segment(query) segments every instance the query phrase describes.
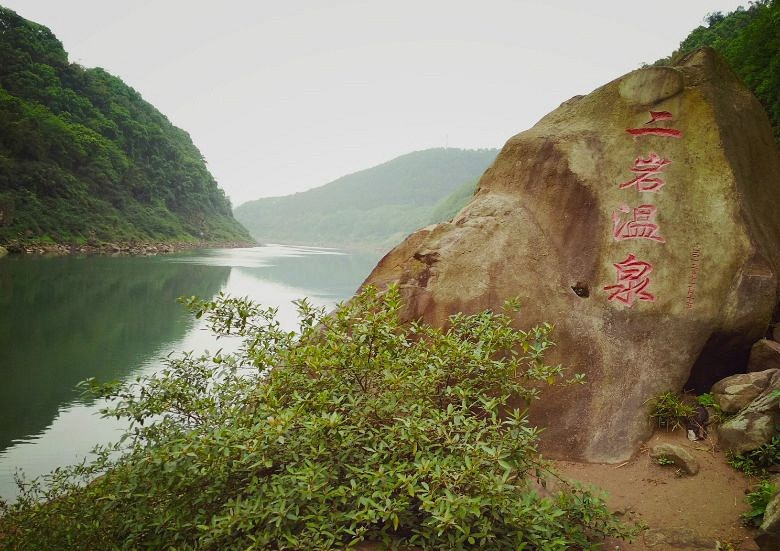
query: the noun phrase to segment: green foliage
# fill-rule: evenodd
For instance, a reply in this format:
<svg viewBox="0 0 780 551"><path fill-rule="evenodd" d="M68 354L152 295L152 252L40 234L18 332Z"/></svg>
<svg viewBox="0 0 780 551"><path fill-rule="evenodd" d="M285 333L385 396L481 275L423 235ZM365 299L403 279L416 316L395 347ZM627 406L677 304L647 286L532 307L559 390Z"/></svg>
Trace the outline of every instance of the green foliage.
<svg viewBox="0 0 780 551"><path fill-rule="evenodd" d="M777 486L768 480L765 479L760 481L755 490L747 494L745 500L750 507L749 511L742 514L742 517L746 524L758 528L761 524L768 504L777 492Z"/></svg>
<svg viewBox="0 0 780 551"><path fill-rule="evenodd" d="M711 46L720 53L753 92L767 111L774 130L776 141L780 144L780 0L761 0L752 2L747 9L740 7L730 14L712 13L707 18L707 26L701 26L692 31L670 58L660 60L655 64L668 64L674 62L693 50L705 46Z"/></svg>
<svg viewBox="0 0 780 551"><path fill-rule="evenodd" d="M46 235L55 242L159 240L249 240L247 232L233 219L229 202L207 169L201 155L185 132L175 127L134 90L101 69L85 69L69 62L61 44L48 29L22 18L10 10L0 7L0 212L11 211L13 215L0 218L0 242L34 242Z"/></svg>
<svg viewBox="0 0 780 551"><path fill-rule="evenodd" d="M474 182L496 157L496 149L469 150L449 149L431 149L407 154L375 167L345 176L318 188L288 196L258 199L235 208L235 217L260 241L284 242L302 244L386 247L395 245L411 232L435 221L453 209L466 190L466 196L473 193ZM451 200L454 204L447 203L452 193L458 194Z"/></svg>
<svg viewBox="0 0 780 551"><path fill-rule="evenodd" d="M736 469L750 476L763 475L767 474L767 469L773 466L780 465L780 433L775 435L771 441L751 451L740 453L728 453L728 460L729 464Z"/></svg>
<svg viewBox="0 0 780 551"><path fill-rule="evenodd" d="M693 405L683 402L680 396L670 391L658 395L649 400L651 418L655 419L659 427L663 427L672 430L679 428L684 428L686 420L694 416L695 410Z"/></svg>
<svg viewBox="0 0 780 551"><path fill-rule="evenodd" d="M133 422L120 445L97 450L97 458L24 485L19 503L5 506L0 519L0 548L21 550L58 549L196 549L203 550L286 549L346 549L366 540L425 549L596 549L605 535L629 535L598 496L559 480L559 491L544 490L550 468L536 450L539 430L530 426L521 405L533 400L550 381L562 383L561 368L544 364L544 354L552 345L548 323L525 331L514 330L512 312L452 316L446 331L418 323L399 324L400 294L395 288L381 294L371 287L327 317L300 300L300 332L284 331L275 319L275 309L259 307L245 299L185 300L192 311L219 333L243 336L245 342L239 353L172 357L162 374L131 384L91 385L93 391L113 401L104 413Z"/></svg>

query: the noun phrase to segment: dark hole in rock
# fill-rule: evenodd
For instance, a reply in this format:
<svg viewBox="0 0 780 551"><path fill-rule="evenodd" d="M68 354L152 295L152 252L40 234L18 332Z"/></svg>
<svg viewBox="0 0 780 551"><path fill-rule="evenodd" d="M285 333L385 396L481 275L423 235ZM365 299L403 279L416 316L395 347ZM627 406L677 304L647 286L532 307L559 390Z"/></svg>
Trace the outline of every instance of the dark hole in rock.
<svg viewBox="0 0 780 551"><path fill-rule="evenodd" d="M581 298L585 298L589 297L589 288L587 284L581 282L577 282L574 286L571 287L575 294Z"/></svg>
<svg viewBox="0 0 780 551"><path fill-rule="evenodd" d="M714 383L728 376L746 372L751 347L740 334L728 333L714 333L708 340L693 366L688 380L683 387L685 391L700 394L708 392Z"/></svg>

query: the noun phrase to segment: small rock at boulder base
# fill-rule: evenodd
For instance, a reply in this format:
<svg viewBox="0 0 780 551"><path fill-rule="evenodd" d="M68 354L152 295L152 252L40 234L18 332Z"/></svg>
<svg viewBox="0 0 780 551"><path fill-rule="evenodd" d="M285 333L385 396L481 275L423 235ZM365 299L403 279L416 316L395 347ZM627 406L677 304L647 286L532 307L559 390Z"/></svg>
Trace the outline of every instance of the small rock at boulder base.
<svg viewBox="0 0 780 551"><path fill-rule="evenodd" d="M777 426L780 422L780 399L775 395L775 391L780 389L780 373L776 372L767 387L762 393L735 416L718 427L717 431L720 445L724 448L739 453L753 450L772 440L777 431Z"/></svg>
<svg viewBox="0 0 780 551"><path fill-rule="evenodd" d="M769 385L772 379L780 370L776 369L768 369L763 371L734 375L721 380L714 385L710 391L721 410L726 413L735 413L745 407L761 394Z"/></svg>
<svg viewBox="0 0 780 551"><path fill-rule="evenodd" d="M5 247L1 246L0 247L0 258L7 255L8 253L8 251Z"/></svg>
<svg viewBox="0 0 780 551"><path fill-rule="evenodd" d="M752 372L763 371L769 369L780 369L780 343L766 339L761 339L752 346L748 366L748 371Z"/></svg>
<svg viewBox="0 0 780 551"><path fill-rule="evenodd" d="M650 455L655 460L663 458L673 461L674 464L688 474L695 475L699 472L699 463L690 452L681 446L669 443L655 445L651 450Z"/></svg>
<svg viewBox="0 0 780 551"><path fill-rule="evenodd" d="M767 116L758 102L713 50L703 49L686 56L675 68L641 68L574 101L566 102L530 129L511 138L482 177L472 201L451 221L418 230L384 257L365 281L380 288L397 283L404 301L403 320L422 320L443 328L452 314L500 309L506 299L519 297L522 306L516 325L524 329L547 321L554 325L557 346L547 353L545 362L563 365L569 374L584 373L588 384L551 386L530 407L530 422L543 427L541 450L551 458L610 463L626 461L652 433L647 401L662 392L682 390L699 355L725 341L739 352L739 366L713 353L715 364L703 362L692 372L707 375L706 389L723 376L744 371L750 346L765 334L776 303L780 268L780 222L773 197L780 196L780 161Z"/></svg>

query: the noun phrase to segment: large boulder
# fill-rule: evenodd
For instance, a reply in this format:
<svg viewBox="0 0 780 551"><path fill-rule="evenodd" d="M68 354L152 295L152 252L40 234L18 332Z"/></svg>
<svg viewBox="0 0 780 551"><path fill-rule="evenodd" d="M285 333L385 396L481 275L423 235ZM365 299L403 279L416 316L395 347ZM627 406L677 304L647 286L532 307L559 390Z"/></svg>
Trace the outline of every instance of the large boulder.
<svg viewBox="0 0 780 551"><path fill-rule="evenodd" d="M475 197L451 222L430 226L411 235L381 260L365 282L381 287L397 282L405 299L404 317L444 326L451 314L499 307L509 296L522 298L521 327L545 321L555 323L557 347L547 359L587 376L588 384L554 388L531 408L532 421L545 427L542 449L553 457L615 463L629 458L651 431L646 401L661 391L680 390L692 374L706 389L722 377L744 370L751 344L765 334L776 302L780 251L780 217L776 216L780 185L780 161L766 115L757 101L712 50L698 50L677 66L639 69L584 96L567 101L528 130L511 138L481 179Z"/></svg>

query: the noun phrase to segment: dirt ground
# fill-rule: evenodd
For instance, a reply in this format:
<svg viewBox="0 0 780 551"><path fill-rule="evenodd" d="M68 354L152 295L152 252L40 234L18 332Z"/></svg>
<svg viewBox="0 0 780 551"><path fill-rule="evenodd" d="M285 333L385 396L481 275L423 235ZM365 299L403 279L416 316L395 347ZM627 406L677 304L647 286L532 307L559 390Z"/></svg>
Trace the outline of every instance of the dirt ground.
<svg viewBox="0 0 780 551"><path fill-rule="evenodd" d="M744 501L745 494L755 482L729 466L724 453L716 449L714 436L709 436L707 440L690 442L682 430L672 432L658 431L633 459L623 464L614 465L577 463L561 461L556 462L557 468L563 478L595 486L607 492L609 506L627 520L641 523L647 528L631 543L620 541L608 541L603 551L698 551L702 550L753 551L759 549L752 539L756 532L742 526L740 515L749 508ZM700 470L696 476L681 475L674 466L661 466L649 457L649 449L663 441L685 446L700 463Z"/></svg>

